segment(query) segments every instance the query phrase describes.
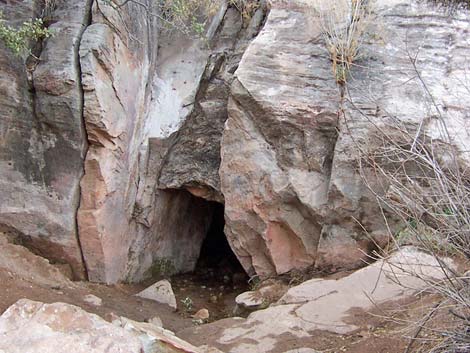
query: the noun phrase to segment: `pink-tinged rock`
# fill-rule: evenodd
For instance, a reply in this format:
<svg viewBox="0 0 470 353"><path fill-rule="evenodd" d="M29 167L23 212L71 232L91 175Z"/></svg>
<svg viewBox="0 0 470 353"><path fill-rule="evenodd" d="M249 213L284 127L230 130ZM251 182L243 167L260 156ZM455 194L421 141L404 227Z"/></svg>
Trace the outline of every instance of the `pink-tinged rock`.
<svg viewBox="0 0 470 353"><path fill-rule="evenodd" d="M143 132L141 128L144 118L145 97L149 66L145 57L139 56L139 52L131 52L129 48L114 31L112 27L105 24L95 23L88 27L84 34L80 47L80 53L84 94L84 116L89 144L85 162L85 174L81 182L81 200L78 216L79 235L90 280L110 283L125 279L128 253L135 231L135 226L132 222L133 204L137 190L138 154Z"/></svg>
<svg viewBox="0 0 470 353"><path fill-rule="evenodd" d="M226 234L233 249L247 273L268 276L313 266L323 270L358 268L374 249L386 245L388 238L404 225L387 208L382 215L375 194L384 195L388 186L364 162L360 168L359 159L381 147L397 119L409 127L422 125L429 137L439 141L439 122L429 96L430 91L438 107L446 107L445 122L459 156L469 161L467 118L470 107L458 81L470 68L461 58L469 54L468 38L463 35L470 22L468 14L458 13L451 25L435 8L425 3L417 5L404 1L377 1L374 6L386 25L383 34L386 45L371 36L362 43L360 65L352 66L346 95L336 83L331 61L323 40L320 24L306 1L273 1L265 26L246 51L235 74L237 78L232 85L227 119L221 145L221 190L225 200ZM410 60L410 52L419 53L419 68L429 90L423 89ZM450 45L460 55L449 55L446 48ZM377 127L385 131L385 136L378 133ZM374 194L364 182L365 177Z"/></svg>
<svg viewBox="0 0 470 353"><path fill-rule="evenodd" d="M72 0L58 3L49 29L55 34L43 42L41 52L33 52L41 58L36 61L30 56L25 67L25 57L15 57L12 52L2 45L0 51L0 229L19 239L27 246L43 256L60 263L68 263L72 266L75 278L85 278L85 272L79 245L77 239L76 216L79 200L79 184L83 171L83 160L86 147L86 139L82 119L82 96L78 58L78 45L83 31L89 19L90 1ZM10 25L16 26L38 15L38 3L31 1L1 2L0 10Z"/></svg>
<svg viewBox="0 0 470 353"><path fill-rule="evenodd" d="M37 284L43 287L72 287L73 283L55 266L49 263L49 261L44 258L31 253L29 250L22 246L9 243L6 237L0 232L0 268L11 273L13 273L20 278L29 282Z"/></svg>
<svg viewBox="0 0 470 353"><path fill-rule="evenodd" d="M284 273L295 268L302 269L314 264L322 227L322 210L327 204L328 181L336 136L339 95L328 60L320 60L323 50L318 26L314 24L308 11L301 6L275 3L271 9L264 27L247 49L235 74L237 79L232 86L228 109L229 115L222 138L220 175L222 192L225 200L226 224L226 233L231 245L247 272L264 276Z"/></svg>
<svg viewBox="0 0 470 353"><path fill-rule="evenodd" d="M138 335L146 349L144 349L144 353L158 353L162 352L169 353L221 353L217 349L207 346L196 347L193 345L179 338L172 332L161 327L148 323L137 322L123 317L121 317L113 321L113 324L122 327L128 331Z"/></svg>
<svg viewBox="0 0 470 353"><path fill-rule="evenodd" d="M255 311L246 319L236 318L226 319L199 327L186 329L178 335L194 344L203 342L234 353L249 353L266 352L285 353L288 346L287 341L292 343L291 348L299 348L299 342L306 347L314 348L318 341L308 339L317 334L319 329L338 334L351 334L366 325L362 320L354 321L354 309L369 312L386 303L413 297L431 284L450 276L450 271L444 272L441 264L445 262L450 269L455 270L455 264L450 258L436 258L413 247L403 247L384 260L380 260L347 276L337 280L313 279L293 287L275 304L264 310Z"/></svg>
<svg viewBox="0 0 470 353"><path fill-rule="evenodd" d="M0 352L17 353L67 353L71 352L80 353L101 353L105 352L114 353L143 353L143 345L136 334L130 333L124 329L108 323L96 315L90 314L75 306L63 303L45 304L24 299L22 299L6 310L0 318Z"/></svg>
<svg viewBox="0 0 470 353"><path fill-rule="evenodd" d="M21 299L4 312L0 319L0 352L17 353L70 353L156 353L160 352L175 353L198 353L211 352L211 347L198 348L176 337L172 332L148 323L136 322L123 317L118 317L110 323L73 305L63 303L45 304L25 299Z"/></svg>
<svg viewBox="0 0 470 353"><path fill-rule="evenodd" d="M174 132L191 112L196 94L211 53L205 43L186 38L160 44L155 25L141 6L130 3L119 12L109 5L99 4L100 10L95 3L92 23L85 32L80 47L80 52L84 98L84 117L89 143L85 164L85 174L81 182L82 195L78 217L79 235L90 280L111 283L124 280L136 282L154 275L166 263L165 269L172 273L194 270L201 244L210 223L212 209L185 191L172 190L180 186L171 185L168 191L159 190L158 179L161 173L161 161L168 147L164 141L167 130ZM221 21L227 6L224 2L213 21L216 28ZM160 45L158 64L156 54Z"/></svg>

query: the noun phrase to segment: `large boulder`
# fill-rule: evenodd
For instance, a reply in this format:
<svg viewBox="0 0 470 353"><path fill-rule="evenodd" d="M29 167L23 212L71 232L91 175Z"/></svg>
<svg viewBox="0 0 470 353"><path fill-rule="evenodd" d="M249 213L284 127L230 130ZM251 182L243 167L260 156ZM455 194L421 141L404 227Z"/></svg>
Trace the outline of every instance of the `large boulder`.
<svg viewBox="0 0 470 353"><path fill-rule="evenodd" d="M17 353L64 353L72 351L78 353L116 353L120 352L133 353L156 353L160 352L177 353L199 353L210 352L209 348L198 348L178 338L169 331L151 324L135 322L125 318L118 318L110 323L75 306L63 303L46 304L22 299L6 310L0 318L0 352Z"/></svg>
<svg viewBox="0 0 470 353"><path fill-rule="evenodd" d="M49 261L44 258L31 253L29 250L22 246L10 243L7 238L0 232L0 270L7 271L26 281L31 282L40 286L52 288L65 287L73 286L72 282L55 266L49 263Z"/></svg>
<svg viewBox="0 0 470 353"><path fill-rule="evenodd" d="M143 347L137 336L130 334L122 328L116 327L93 314L88 313L77 307L63 303L47 304L22 299L8 309L0 318L0 334L3 338L0 342L0 351L15 353L41 352L48 353L75 352L100 353L106 351L114 353L122 352L139 353L143 352Z"/></svg>

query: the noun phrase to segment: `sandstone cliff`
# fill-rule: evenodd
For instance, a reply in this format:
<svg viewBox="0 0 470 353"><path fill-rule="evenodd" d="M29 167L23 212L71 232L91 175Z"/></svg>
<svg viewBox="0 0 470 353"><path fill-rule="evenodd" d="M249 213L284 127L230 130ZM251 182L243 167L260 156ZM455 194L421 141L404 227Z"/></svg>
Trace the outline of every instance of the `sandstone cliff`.
<svg viewBox="0 0 470 353"><path fill-rule="evenodd" d="M373 150L377 145L369 123L384 127L390 118L418 125L425 120L431 134L438 128L429 107L430 93L449 113L454 146L468 161L468 134L465 128L470 102L464 99L465 77L470 68L468 59L470 19L465 13L444 14L424 2L397 0L376 2L382 20L367 41L363 55L352 69L347 91L336 82L318 21L304 1L260 1L247 19L235 7L223 1L206 26L207 41L160 32L157 19L146 13L145 7L131 2L117 11L104 1L59 0L48 24L54 35L33 48L38 60L15 57L0 44L0 229L47 258L71 264L76 277L109 283L144 280L163 264L173 273L193 270L213 216L214 202L225 204L225 235L248 275L269 276L312 267L331 270L359 267L367 253L387 242L389 232L374 197L365 185L357 164L358 146ZM13 25L40 14L43 1L23 0L0 3L4 16ZM416 76L416 66L427 87ZM378 181L376 188L381 192L384 186Z"/></svg>

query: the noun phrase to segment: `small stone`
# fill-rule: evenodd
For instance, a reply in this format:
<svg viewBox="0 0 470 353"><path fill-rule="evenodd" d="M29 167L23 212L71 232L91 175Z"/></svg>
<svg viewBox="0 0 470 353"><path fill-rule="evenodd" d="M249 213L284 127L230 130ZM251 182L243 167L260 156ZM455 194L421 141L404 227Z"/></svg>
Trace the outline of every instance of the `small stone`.
<svg viewBox="0 0 470 353"><path fill-rule="evenodd" d="M109 322L111 323L115 322L115 321L120 319L120 317L113 312L109 312L105 314L104 319Z"/></svg>
<svg viewBox="0 0 470 353"><path fill-rule="evenodd" d="M196 320L204 320L202 321L209 319L209 317L210 315L208 310L204 308L197 311L194 315L190 316Z"/></svg>
<svg viewBox="0 0 470 353"><path fill-rule="evenodd" d="M87 303L96 306L101 306L102 304L102 299L92 294L88 294L82 299Z"/></svg>
<svg viewBox="0 0 470 353"><path fill-rule="evenodd" d="M237 296L235 300L237 305L249 309L254 309L263 305L264 301L263 297L256 292L252 291L248 291L241 294Z"/></svg>
<svg viewBox="0 0 470 353"><path fill-rule="evenodd" d="M159 327L163 327L163 324L161 318L157 316L154 317L149 319L148 322L149 323Z"/></svg>
<svg viewBox="0 0 470 353"><path fill-rule="evenodd" d="M209 302L210 302L214 304L218 302L218 297L216 295L212 295L211 297L210 295Z"/></svg>
<svg viewBox="0 0 470 353"><path fill-rule="evenodd" d="M161 280L139 293L136 296L147 299L156 301L157 302L168 305L176 310L177 307L176 298L172 289L171 284L168 280Z"/></svg>

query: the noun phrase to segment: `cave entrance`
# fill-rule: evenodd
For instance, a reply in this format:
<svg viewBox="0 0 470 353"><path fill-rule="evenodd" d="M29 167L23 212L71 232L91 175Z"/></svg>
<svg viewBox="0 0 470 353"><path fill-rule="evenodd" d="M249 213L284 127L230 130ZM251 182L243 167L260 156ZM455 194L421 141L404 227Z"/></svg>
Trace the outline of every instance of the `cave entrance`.
<svg viewBox="0 0 470 353"><path fill-rule="evenodd" d="M231 248L224 232L225 223L224 214L224 205L216 202L210 202L212 210L212 220L205 238L202 244L199 257L193 274L204 280L208 280L212 282L222 282L226 284L242 283L247 281L248 277L245 272L238 259Z"/></svg>
<svg viewBox="0 0 470 353"><path fill-rule="evenodd" d="M204 200L207 204L200 206L210 206L206 209L211 213L211 220L204 239L201 244L199 256L193 272L176 275L172 278L172 286L183 316L190 317L203 307L210 312L210 320L217 320L233 315L236 295L249 290L249 279L238 259L231 248L224 232L225 223L224 216L224 204Z"/></svg>

